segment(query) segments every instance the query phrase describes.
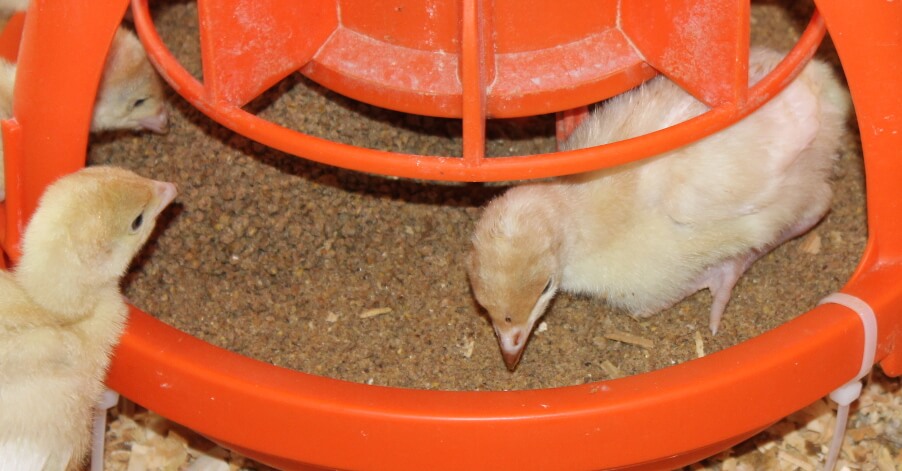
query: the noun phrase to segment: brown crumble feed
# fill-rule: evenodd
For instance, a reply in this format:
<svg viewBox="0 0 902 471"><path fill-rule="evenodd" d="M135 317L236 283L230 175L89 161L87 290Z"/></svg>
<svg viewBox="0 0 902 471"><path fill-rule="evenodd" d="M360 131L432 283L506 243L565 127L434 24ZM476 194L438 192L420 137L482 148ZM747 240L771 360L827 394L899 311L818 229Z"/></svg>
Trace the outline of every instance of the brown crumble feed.
<svg viewBox="0 0 902 471"><path fill-rule="evenodd" d="M234 134L200 114L173 93L171 131L165 136L119 133L93 139L89 157L90 164L117 164L154 178L177 182L180 190L176 208L167 212L160 231L124 281L125 294L136 304L170 324L214 344L273 364L359 382L436 389L517 389L572 384L653 370L715 352L759 334L810 308L821 297L839 288L852 272L866 241L863 179L857 135L851 133L837 167L835 208L810 236L790 242L755 264L738 285L717 337L707 330L708 293L701 293L652 318L638 320L612 311L599 301L559 295L514 375L504 369L490 326L474 305L460 261L481 205L504 189L496 185L426 183L354 173L288 156ZM461 147L459 122L390 112L347 100L295 74L247 107L263 117L318 136L363 146L425 154L458 155ZM110 413L106 470L181 469L200 460L217 469L270 469L212 445L190 431L125 402ZM736 470L817 468L832 430L833 411L827 401L819 401L746 442L689 469ZM852 417L841 463L853 469L902 470L902 397L898 381L878 375L867 388ZM552 151L553 122L546 116L491 123L486 151L493 156ZM160 34L189 71L200 76L195 3L155 2L153 7ZM798 37L811 5L764 2L753 5L752 42L785 49ZM651 346L605 340L614 331L653 342ZM817 55L837 63L829 43ZM362 319L374 306L391 311Z"/></svg>

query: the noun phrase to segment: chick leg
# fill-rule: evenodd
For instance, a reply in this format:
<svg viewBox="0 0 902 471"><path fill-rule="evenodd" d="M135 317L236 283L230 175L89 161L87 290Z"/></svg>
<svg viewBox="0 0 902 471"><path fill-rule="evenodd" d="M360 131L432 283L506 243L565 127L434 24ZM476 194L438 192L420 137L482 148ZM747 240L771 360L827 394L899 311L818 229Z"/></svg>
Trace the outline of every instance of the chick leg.
<svg viewBox="0 0 902 471"><path fill-rule="evenodd" d="M783 243L807 232L821 220L826 213L827 207L819 210L812 211L793 225L783 231L775 241L758 250L753 250L748 253L725 261L718 265L710 267L703 275L702 286L708 288L712 294L713 300L710 313L709 324L712 334L716 334L725 308L731 297L732 289L751 264Z"/></svg>
<svg viewBox="0 0 902 471"><path fill-rule="evenodd" d="M705 272L704 283L711 293L713 298L709 320L709 324L712 334L716 335L725 308L731 297L732 289L751 264L763 254L757 251L753 251L748 254L724 261L723 263L710 268Z"/></svg>

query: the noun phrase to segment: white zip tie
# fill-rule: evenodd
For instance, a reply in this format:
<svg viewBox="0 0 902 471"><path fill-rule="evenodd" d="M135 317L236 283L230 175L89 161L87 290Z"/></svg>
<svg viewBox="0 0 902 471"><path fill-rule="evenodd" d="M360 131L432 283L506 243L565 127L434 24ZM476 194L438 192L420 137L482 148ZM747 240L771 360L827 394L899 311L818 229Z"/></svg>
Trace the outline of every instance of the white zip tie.
<svg viewBox="0 0 902 471"><path fill-rule="evenodd" d="M832 471L835 467L841 448L849 416L850 404L859 398L862 388L861 379L873 369L877 343L877 323L873 309L865 302L859 298L845 293L833 293L822 299L817 305L829 303L838 304L848 308L858 314L864 329L864 345L861 368L856 376L849 382L830 393L829 397L838 404L837 418L832 439L829 448L829 452L825 460L824 471Z"/></svg>
<svg viewBox="0 0 902 471"><path fill-rule="evenodd" d="M110 389L106 389L95 409L93 428L92 452L91 457L91 471L103 471L104 459L105 437L107 410L118 403L119 397L118 393Z"/></svg>

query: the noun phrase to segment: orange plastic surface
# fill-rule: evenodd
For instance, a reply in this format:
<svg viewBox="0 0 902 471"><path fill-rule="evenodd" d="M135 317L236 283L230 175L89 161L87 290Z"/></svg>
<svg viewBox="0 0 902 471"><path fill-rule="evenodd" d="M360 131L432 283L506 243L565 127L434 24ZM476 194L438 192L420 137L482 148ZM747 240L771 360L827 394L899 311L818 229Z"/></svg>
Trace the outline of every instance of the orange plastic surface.
<svg viewBox="0 0 902 471"><path fill-rule="evenodd" d="M8 61L15 62L17 58L25 17L24 13L16 13L10 17L0 34L0 57Z"/></svg>
<svg viewBox="0 0 902 471"><path fill-rule="evenodd" d="M725 103L694 119L652 134L599 147L559 153L499 158L484 158L484 141L469 142L479 137L478 126L484 126L473 100L482 100L477 94L469 94L462 99L470 111L464 116L465 140L463 158L455 158L394 153L345 145L303 134L261 119L225 102L210 100L207 88L184 69L164 46L149 17L146 0L136 0L133 10L136 28L147 48L149 57L163 72L163 76L184 97L201 111L232 130L282 151L320 162L360 171L413 178L466 181L489 181L537 178L582 172L629 162L657 154L693 141L731 124L754 110L786 85L811 55L824 34L824 26L819 16L815 15L799 42L781 65L747 92L748 100L741 103ZM483 56L476 48L489 48L477 36L477 24L486 24L486 19L475 18L475 8L461 10L470 13L462 30L473 35L462 44L471 48L461 53L471 62L460 65L462 74L473 73L473 64ZM566 109L594 102L592 95L584 95L582 101ZM471 78L467 87L479 88ZM474 77L484 77L484 73L474 73ZM486 108L492 99L486 95Z"/></svg>
<svg viewBox="0 0 902 471"><path fill-rule="evenodd" d="M19 234L36 207L38 199L46 186L59 177L83 167L93 105L105 58L114 34L128 4L126 0L112 0L104 3L103 8L86 9L78 2L48 0L32 0L25 19L18 51L18 64L13 103L13 125L4 125L4 137L15 127L13 141L5 147L6 170L17 175L7 175L7 200L1 204L5 215L2 241L4 251L15 261L18 257Z"/></svg>
<svg viewBox="0 0 902 471"><path fill-rule="evenodd" d="M859 371L864 335L858 316L838 305L827 304L740 345L680 365L647 374L565 388L509 392L452 392L398 389L350 383L278 368L225 351L178 331L134 309L107 380L109 385L131 399L252 457L293 470L315 466L354 470L510 470L669 469L721 451L845 383ZM902 7L900 2L860 2L818 1L844 65L856 107L865 157L868 194L869 238L863 262L843 290L868 302L879 320L877 358L891 375L901 373L898 339L902 339L902 220L898 219L902 144ZM94 5L89 12L78 13L75 0L35 0L24 28L13 120L3 125L8 158L18 162L19 200L11 198L4 204L6 242L21 227L48 181L83 165L90 106L104 55L126 0ZM721 105L709 114L647 138L573 153L593 165L621 163L689 141L746 112L783 85L817 43L817 17L788 62L750 91L748 103L742 107ZM201 84L183 80L165 53L152 53L170 80L197 105L208 106ZM235 110L203 110L240 131L256 125L273 126ZM348 159L384 156L313 139L314 155L334 152ZM136 3L135 20L145 40L155 35L143 4ZM516 178L503 172L517 167L513 164L478 175ZM273 132L276 147L289 145L278 132ZM494 160L517 161L513 159L483 159L480 170ZM469 0L468 8L479 8L479 0ZM535 161L537 166L553 167L555 163ZM463 175L453 165L447 174Z"/></svg>
<svg viewBox="0 0 902 471"><path fill-rule="evenodd" d="M4 249L0 259L0 268L4 269L8 268L8 258L19 259L19 237L24 228L23 206L21 202L21 182L20 177L22 173L21 128L15 120L2 120L2 127L3 143L5 154L4 186L6 190L8 204L0 204L0 221L4 222L4 227L10 227L15 229L7 231L0 231L0 246ZM0 57L11 62L16 62L18 54L25 17L24 13L17 13L10 17L6 25L0 33Z"/></svg>
<svg viewBox="0 0 902 471"><path fill-rule="evenodd" d="M852 280L869 276L868 271L893 271L902 261L902 219L899 215L902 209L899 184L902 178L902 79L902 5L898 1L863 5L835 0L821 1L816 4L824 12L835 45L840 56L854 102L865 160L869 238L863 259ZM902 309L898 306L883 313L880 329L902 342ZM867 287L869 297L893 297L902 285L902 277L882 283L863 283L862 288ZM886 373L893 376L902 376L902 346L894 346L893 351L883 359L881 365Z"/></svg>
<svg viewBox="0 0 902 471"><path fill-rule="evenodd" d="M338 25L336 9L327 1L310 2L270 0L198 0L199 16L202 20L200 32L204 76L208 86L207 99L214 102L222 101L234 106L242 106L285 77L307 63Z"/></svg>
<svg viewBox="0 0 902 471"><path fill-rule="evenodd" d="M748 86L748 60L746 52L749 47L749 23L750 7L748 1L722 0L670 0L664 3L657 0L634 0L621 2L621 24L624 31L643 54L646 61L696 97L710 106L715 106L722 103L743 103Z"/></svg>
<svg viewBox="0 0 902 471"><path fill-rule="evenodd" d="M24 213L22 198L22 177L24 173L22 154L22 130L16 120L8 119L1 122L5 163L3 176L5 180L6 200L0 203L0 221L3 221L4 227L1 239L4 254L3 261L3 268L7 268L7 259L18 260L21 254L20 247L21 235L24 231L27 217Z"/></svg>
<svg viewBox="0 0 902 471"><path fill-rule="evenodd" d="M487 84L494 81L495 68L494 55L488 52L491 42L491 28L488 22L493 4L490 0L462 0L462 50L460 56L460 75L463 86L462 98L463 104L462 116L463 130L463 164L471 168L478 168L483 164L485 149L485 121L487 117ZM478 14L487 10L490 14Z"/></svg>
<svg viewBox="0 0 902 471"><path fill-rule="evenodd" d="M488 60L497 63L497 78L487 92L487 117L514 117L559 111L577 105L589 94L596 101L621 92L650 77L654 73L629 46L628 40L616 26L616 2L600 2L593 0L570 0L565 7L552 0L539 0L526 3L514 0L485 1L480 9L471 11L492 27L486 37ZM463 113L461 97L467 82L454 74L469 46L461 25L467 21L465 0L404 0L398 1L334 0L330 3L340 13L339 25L311 61L301 69L304 74L334 90L361 101L405 112L446 117L460 117ZM277 7L281 12L288 4Z"/></svg>

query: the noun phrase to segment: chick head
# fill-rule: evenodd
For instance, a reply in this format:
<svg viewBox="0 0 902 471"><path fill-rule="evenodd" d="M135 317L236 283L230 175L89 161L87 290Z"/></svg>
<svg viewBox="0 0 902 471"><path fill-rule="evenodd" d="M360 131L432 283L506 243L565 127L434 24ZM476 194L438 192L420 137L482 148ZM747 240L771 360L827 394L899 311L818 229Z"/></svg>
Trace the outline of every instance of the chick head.
<svg viewBox="0 0 902 471"><path fill-rule="evenodd" d="M176 185L143 178L127 170L113 167L89 167L61 178L47 188L23 236L22 243L22 256L17 271L25 285L43 286L48 293L45 305L63 313L68 306L54 306L53 294L76 290L89 290L118 285L118 280L125 272L131 260L150 236L157 217L176 195Z"/></svg>
<svg viewBox="0 0 902 471"><path fill-rule="evenodd" d="M505 363L511 372L516 368L532 330L554 296L560 283L560 263L561 235L553 223L551 208L543 198L534 198L533 188L519 186L490 203L477 225L472 241L473 246L466 266L475 299L486 309L494 328Z"/></svg>
<svg viewBox="0 0 902 471"><path fill-rule="evenodd" d="M136 36L120 27L113 40L105 65L95 104L91 127L93 131L121 129L140 130L149 130L164 134L168 128L168 112L165 105L163 87L155 70L148 60L142 45Z"/></svg>

